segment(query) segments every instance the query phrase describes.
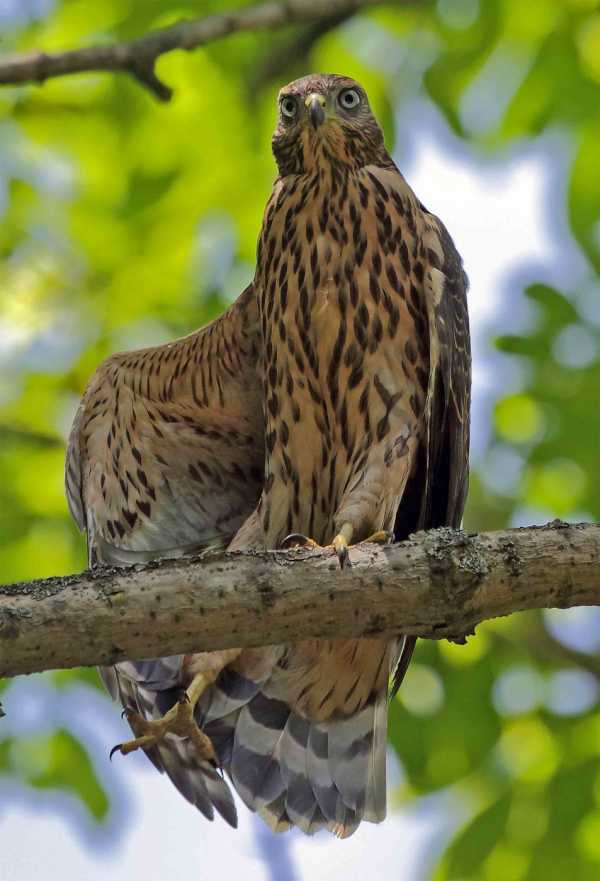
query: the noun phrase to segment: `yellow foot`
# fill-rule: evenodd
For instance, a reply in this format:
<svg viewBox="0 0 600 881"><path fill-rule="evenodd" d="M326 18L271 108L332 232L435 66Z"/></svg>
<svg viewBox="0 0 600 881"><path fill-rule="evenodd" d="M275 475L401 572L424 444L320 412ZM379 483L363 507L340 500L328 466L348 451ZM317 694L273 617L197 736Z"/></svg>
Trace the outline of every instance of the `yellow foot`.
<svg viewBox="0 0 600 881"><path fill-rule="evenodd" d="M352 534L352 530L349 524L345 524L341 531L333 540L333 547L338 557L341 568L351 568L352 565L349 556L349 548L357 545L350 545L349 542ZM393 539L393 533L383 530L379 530L368 537L362 543L372 543L389 544Z"/></svg>
<svg viewBox="0 0 600 881"><path fill-rule="evenodd" d="M127 719L136 738L117 745L110 750L110 759L117 750L124 756L140 748L147 750L155 746L169 733L188 738L195 746L200 758L215 763L216 755L211 740L200 730L195 721L194 711L199 695L199 683L194 680L195 688L190 699L191 687L183 696L162 718L154 720L147 720L133 710L124 710L123 714Z"/></svg>
<svg viewBox="0 0 600 881"><path fill-rule="evenodd" d="M363 541L366 543L374 543L387 544L393 542L394 536L392 532L384 530L379 530L368 537Z"/></svg>
<svg viewBox="0 0 600 881"><path fill-rule="evenodd" d="M300 533L294 533L287 536L281 543L281 548L286 549L297 547L326 549L331 548L337 555L341 568L351 568L351 564L348 553L348 547L352 534L353 529L349 524L345 524L335 537L331 545L325 546L320 545L312 539Z"/></svg>
<svg viewBox="0 0 600 881"><path fill-rule="evenodd" d="M301 548L316 549L330 549L334 550L339 560L341 568L352 566L348 557L347 544L343 536L339 535L335 537L331 545L324 546L320 545L312 539L300 533L294 533L289 535L281 542L281 549Z"/></svg>
<svg viewBox="0 0 600 881"><path fill-rule="evenodd" d="M342 569L352 567L349 555L354 529L350 523L344 523L337 535L333 539L332 544L324 547L333 549L337 556ZM311 538L299 533L292 533L281 542L281 549L287 549L296 547L321 549L325 548ZM393 541L393 533L385 530L379 530L367 537L363 542L386 544Z"/></svg>

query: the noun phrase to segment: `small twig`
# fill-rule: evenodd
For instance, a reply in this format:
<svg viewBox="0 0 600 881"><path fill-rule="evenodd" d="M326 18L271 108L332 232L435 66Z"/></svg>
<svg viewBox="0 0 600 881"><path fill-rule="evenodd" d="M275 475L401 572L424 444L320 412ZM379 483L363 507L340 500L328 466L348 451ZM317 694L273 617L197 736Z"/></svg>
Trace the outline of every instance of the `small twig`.
<svg viewBox="0 0 600 881"><path fill-rule="evenodd" d="M173 90L159 79L154 69L154 62L148 63L142 61L138 62L133 61L131 68L131 72L141 85L147 88L156 95L159 100L165 101L169 101L173 94Z"/></svg>

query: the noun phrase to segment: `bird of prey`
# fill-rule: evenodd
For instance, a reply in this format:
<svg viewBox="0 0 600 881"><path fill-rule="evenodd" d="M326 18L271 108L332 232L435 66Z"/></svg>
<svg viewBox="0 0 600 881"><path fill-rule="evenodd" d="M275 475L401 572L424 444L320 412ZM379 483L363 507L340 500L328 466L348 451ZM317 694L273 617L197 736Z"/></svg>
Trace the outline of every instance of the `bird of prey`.
<svg viewBox="0 0 600 881"><path fill-rule="evenodd" d="M166 346L113 356L99 368L86 391L71 433L66 472L67 494L75 521L87 532L90 564L125 564L216 547L273 549L297 543L330 546L342 565L350 565L349 545L369 539L402 539L418 529L460 524L468 481L470 354L465 272L445 226L419 202L390 157L363 88L349 77L310 75L281 89L273 149L279 172L264 214L253 283L221 318L191 336ZM295 825L309 834L325 827L342 838L353 833L363 819L377 823L386 816L385 765L388 690L397 688L412 654L414 639L330 639L120 663L100 672L112 695L121 701L136 738L117 747L124 753L140 748L208 818L215 808L234 826L235 809L223 771L246 804L278 832Z"/></svg>

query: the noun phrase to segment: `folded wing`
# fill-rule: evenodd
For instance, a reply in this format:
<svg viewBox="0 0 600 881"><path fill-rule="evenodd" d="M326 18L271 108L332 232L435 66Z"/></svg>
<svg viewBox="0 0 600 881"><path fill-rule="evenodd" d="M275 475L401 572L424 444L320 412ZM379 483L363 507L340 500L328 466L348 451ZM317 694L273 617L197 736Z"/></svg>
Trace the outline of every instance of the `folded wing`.
<svg viewBox="0 0 600 881"><path fill-rule="evenodd" d="M89 565L124 565L225 547L256 505L262 486L264 458L263 424L257 362L257 313L253 291L250 286L223 316L194 334L163 346L114 355L98 368L84 395L70 435L66 465L66 491L70 510L80 529L87 531ZM174 703L189 683L185 656L123 663L99 672L113 697L148 719L160 718ZM199 760L187 741L169 735L148 754L158 769L167 773L184 796L211 819L215 808L234 826L237 818L228 785L210 764Z"/></svg>

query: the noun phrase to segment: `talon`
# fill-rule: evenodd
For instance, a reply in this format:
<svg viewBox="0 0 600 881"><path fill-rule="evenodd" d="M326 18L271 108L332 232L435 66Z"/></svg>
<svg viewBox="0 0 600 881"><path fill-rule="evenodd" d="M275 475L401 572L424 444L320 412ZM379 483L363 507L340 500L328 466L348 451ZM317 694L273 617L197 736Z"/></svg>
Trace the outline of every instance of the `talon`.
<svg viewBox="0 0 600 881"><path fill-rule="evenodd" d="M117 751L121 751L121 749L123 745L122 743L119 743L110 750L109 757L109 761L112 761L113 754Z"/></svg>
<svg viewBox="0 0 600 881"><path fill-rule="evenodd" d="M352 569L352 564L349 556L349 552L347 546L338 551L337 554L341 570L348 569Z"/></svg>
<svg viewBox="0 0 600 881"><path fill-rule="evenodd" d="M352 539L354 529L351 523L344 523L338 534L334 538L332 544L339 561L340 569L353 568L349 556L348 546Z"/></svg>
<svg viewBox="0 0 600 881"><path fill-rule="evenodd" d="M311 548L320 547L314 540L300 533L292 533L284 538L280 545L280 549L303 548Z"/></svg>
<svg viewBox="0 0 600 881"><path fill-rule="evenodd" d="M337 535L333 541L333 547L338 558L341 570L352 568L352 565L350 560L347 541L343 535Z"/></svg>

